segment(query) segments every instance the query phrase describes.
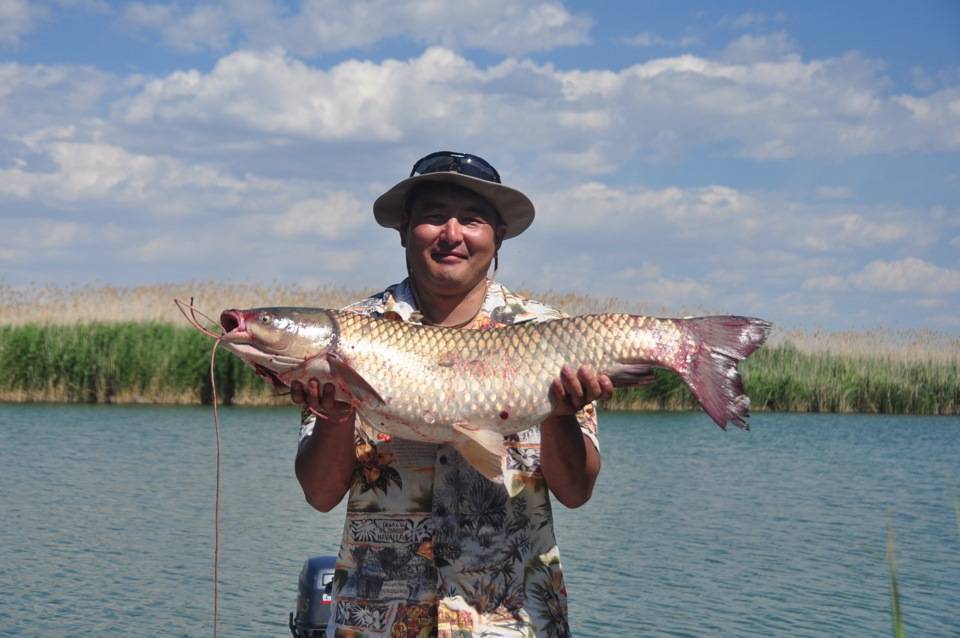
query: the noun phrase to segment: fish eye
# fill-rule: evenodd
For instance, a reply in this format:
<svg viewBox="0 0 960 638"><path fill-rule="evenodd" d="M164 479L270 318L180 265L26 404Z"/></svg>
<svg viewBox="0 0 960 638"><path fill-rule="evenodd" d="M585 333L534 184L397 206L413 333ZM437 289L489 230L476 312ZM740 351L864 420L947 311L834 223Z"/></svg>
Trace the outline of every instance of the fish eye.
<svg viewBox="0 0 960 638"><path fill-rule="evenodd" d="M262 324L269 325L272 321L272 316L268 313L262 313L260 316L260 320Z"/></svg>

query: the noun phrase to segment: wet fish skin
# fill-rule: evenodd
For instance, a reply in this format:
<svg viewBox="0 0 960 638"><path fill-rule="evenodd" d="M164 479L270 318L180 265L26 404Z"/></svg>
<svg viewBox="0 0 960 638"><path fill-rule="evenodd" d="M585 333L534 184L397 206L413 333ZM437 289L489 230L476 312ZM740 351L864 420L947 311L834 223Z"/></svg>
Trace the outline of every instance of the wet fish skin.
<svg viewBox="0 0 960 638"><path fill-rule="evenodd" d="M226 310L221 316L224 345L279 385L316 378L332 382L352 400L361 416L374 428L401 438L451 444L463 450L470 461L480 465L475 444L496 454L503 435L524 430L543 421L554 409L550 386L564 364L587 365L609 376L617 388L634 384L650 365L673 370L683 378L712 419L723 428L730 422L746 429L749 406L736 365L766 340L772 325L760 319L732 316L660 318L623 314L588 315L484 330L468 330L416 325L349 312L306 308L261 308L246 310ZM486 475L494 474L486 460Z"/></svg>

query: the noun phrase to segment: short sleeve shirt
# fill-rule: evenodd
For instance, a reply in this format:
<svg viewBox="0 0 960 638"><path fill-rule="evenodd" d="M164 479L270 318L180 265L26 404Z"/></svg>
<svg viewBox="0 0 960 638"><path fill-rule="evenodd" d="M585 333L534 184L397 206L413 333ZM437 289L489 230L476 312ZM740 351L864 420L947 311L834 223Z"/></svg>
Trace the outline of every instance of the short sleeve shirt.
<svg viewBox="0 0 960 638"><path fill-rule="evenodd" d="M410 441L380 433L358 418L356 446L357 461L336 569L329 636L360 638L558 637L569 636L566 595L553 526L551 503L540 467L540 426L505 437L509 469L520 473L525 488L511 498L504 487L483 477L450 446ZM465 329L492 329L521 322L550 320L563 315L539 302L522 297L491 280L481 310ZM346 308L353 311L413 323L423 322L408 280ZM576 416L585 435L598 447L595 406L589 405ZM301 427L301 441L310 435L316 423L314 415L305 410Z"/></svg>

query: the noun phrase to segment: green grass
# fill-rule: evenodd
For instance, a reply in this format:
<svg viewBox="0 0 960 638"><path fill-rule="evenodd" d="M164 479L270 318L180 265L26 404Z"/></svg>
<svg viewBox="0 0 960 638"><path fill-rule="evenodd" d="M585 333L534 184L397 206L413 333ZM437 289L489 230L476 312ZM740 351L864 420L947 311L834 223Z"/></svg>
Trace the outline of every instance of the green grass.
<svg viewBox="0 0 960 638"><path fill-rule="evenodd" d="M159 322L0 326L0 398L7 400L107 403L116 402L209 403L212 394L209 373L209 356L213 341L192 329ZM220 352L216 364L216 378L219 397L226 404L242 397L249 402L269 402L272 393L269 385L260 380L234 356Z"/></svg>
<svg viewBox="0 0 960 638"><path fill-rule="evenodd" d="M0 401L210 403L211 392L208 370L212 340L189 327L165 322L98 322L82 324L29 324L0 326ZM960 414L960 364L955 360L912 357L848 355L803 352L788 342L762 348L740 366L755 410L913 414ZM286 404L288 399L275 397L271 386L257 377L232 354L218 352L216 372L218 392L223 403ZM618 391L606 407L616 409L697 409L697 403L678 376L658 370L656 383L648 387Z"/></svg>
<svg viewBox="0 0 960 638"><path fill-rule="evenodd" d="M901 606L901 598L899 590L899 585L896 572L895 545L893 525L893 513L891 509L888 513L888 525L887 558L890 587L890 599L891 613L892 635L896 638L905 638L905 631Z"/></svg>

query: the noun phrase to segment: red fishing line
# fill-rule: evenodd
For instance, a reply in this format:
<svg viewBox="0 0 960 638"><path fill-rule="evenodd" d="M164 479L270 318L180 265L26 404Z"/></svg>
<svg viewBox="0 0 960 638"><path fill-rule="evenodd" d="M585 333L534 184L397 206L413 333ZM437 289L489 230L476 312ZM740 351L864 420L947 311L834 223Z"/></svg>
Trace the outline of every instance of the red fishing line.
<svg viewBox="0 0 960 638"><path fill-rule="evenodd" d="M211 392L215 426L216 450L215 511L213 578L213 638L217 638L218 634L219 588L219 568L220 520L221 479L221 427L218 408L218 400L216 388L215 369L215 356L217 348L222 341L219 337L215 342L211 352L210 367Z"/></svg>

